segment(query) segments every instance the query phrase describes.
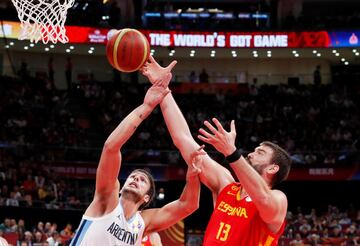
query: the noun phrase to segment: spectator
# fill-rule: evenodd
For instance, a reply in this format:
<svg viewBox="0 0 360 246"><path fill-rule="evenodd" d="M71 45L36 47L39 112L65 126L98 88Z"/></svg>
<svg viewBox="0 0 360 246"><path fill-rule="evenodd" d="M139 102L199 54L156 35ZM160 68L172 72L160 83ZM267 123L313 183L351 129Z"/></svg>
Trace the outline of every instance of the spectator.
<svg viewBox="0 0 360 246"><path fill-rule="evenodd" d="M31 232L30 231L26 231L24 234L24 239L22 243L24 242L25 243L28 245L32 245L33 241L33 236Z"/></svg>
<svg viewBox="0 0 360 246"><path fill-rule="evenodd" d="M54 68L53 61L54 63L54 58L51 56L48 61L48 77L51 85L52 84L54 83Z"/></svg>
<svg viewBox="0 0 360 246"><path fill-rule="evenodd" d="M202 70L202 71L199 76L199 82L202 83L208 83L209 81L209 76L206 71L204 67Z"/></svg>
<svg viewBox="0 0 360 246"><path fill-rule="evenodd" d="M67 224L65 228L60 232L60 235L62 239L64 242L70 240L73 236L72 226L71 224Z"/></svg>
<svg viewBox="0 0 360 246"><path fill-rule="evenodd" d="M249 93L250 95L255 97L256 96L258 95L258 85L257 83L258 79L257 78L253 78L253 82L250 86L249 89Z"/></svg>
<svg viewBox="0 0 360 246"><path fill-rule="evenodd" d="M24 219L19 219L18 222L17 232L19 236L19 238L23 238L25 234L26 230L25 226L25 222Z"/></svg>
<svg viewBox="0 0 360 246"><path fill-rule="evenodd" d="M197 77L195 71L191 71L190 75L189 76L189 80L191 83L195 83L198 82Z"/></svg>
<svg viewBox="0 0 360 246"><path fill-rule="evenodd" d="M26 194L33 194L36 188L36 184L34 180L33 181L33 177L30 173L29 175L28 173L27 178L22 184L22 188L23 187Z"/></svg>
<svg viewBox="0 0 360 246"><path fill-rule="evenodd" d="M321 70L320 72L321 66L319 65L317 65L315 71L314 69L313 77L314 81L314 85L319 86L321 85L322 81L321 74Z"/></svg>
<svg viewBox="0 0 360 246"><path fill-rule="evenodd" d="M10 192L10 196L11 197L7 198L6 202L6 206L13 206L17 207L19 206L19 202L15 197L15 192L13 191Z"/></svg>
<svg viewBox="0 0 360 246"><path fill-rule="evenodd" d="M24 199L25 203L25 205L24 203L25 207L32 207L33 205L32 196L30 194L26 194L28 195L25 195Z"/></svg>
<svg viewBox="0 0 360 246"><path fill-rule="evenodd" d="M319 235L315 233L311 233L308 237L308 241L310 245L314 245L315 246L319 245L320 241L320 237Z"/></svg>
<svg viewBox="0 0 360 246"><path fill-rule="evenodd" d="M4 232L4 233L15 232L12 229L11 225L11 221L10 218L5 218L3 223L1 224L0 225L0 230Z"/></svg>
<svg viewBox="0 0 360 246"><path fill-rule="evenodd" d="M51 231L52 227L51 229L52 226L50 222L46 222L44 228L44 233L47 233L45 234L50 233L51 233Z"/></svg>
<svg viewBox="0 0 360 246"><path fill-rule="evenodd" d="M14 233L15 232L18 230L18 226L15 219L11 219L10 222L11 229Z"/></svg>
<svg viewBox="0 0 360 246"><path fill-rule="evenodd" d="M23 60L22 59L19 72L19 76L23 79L27 79L29 75L28 66L28 64Z"/></svg>
<svg viewBox="0 0 360 246"><path fill-rule="evenodd" d="M42 234L46 233L44 231L44 223L41 221L39 221L36 228L32 231L35 233L36 232L41 232Z"/></svg>
<svg viewBox="0 0 360 246"><path fill-rule="evenodd" d="M296 233L295 236L295 238L294 239L290 241L289 245L294 246L300 246L304 245L304 240L302 238L300 233Z"/></svg>
<svg viewBox="0 0 360 246"><path fill-rule="evenodd" d="M49 243L49 246L59 246L61 243L61 239L59 233L57 231L53 231L50 236L51 237L48 237L46 241Z"/></svg>
<svg viewBox="0 0 360 246"><path fill-rule="evenodd" d="M34 244L36 244L41 245L44 240L43 239L43 233L39 231L36 231L35 233L35 237Z"/></svg>
<svg viewBox="0 0 360 246"><path fill-rule="evenodd" d="M69 90L71 89L72 79L72 69L73 67L72 62L70 57L67 57L67 60L65 70L65 74L67 86L68 91Z"/></svg>

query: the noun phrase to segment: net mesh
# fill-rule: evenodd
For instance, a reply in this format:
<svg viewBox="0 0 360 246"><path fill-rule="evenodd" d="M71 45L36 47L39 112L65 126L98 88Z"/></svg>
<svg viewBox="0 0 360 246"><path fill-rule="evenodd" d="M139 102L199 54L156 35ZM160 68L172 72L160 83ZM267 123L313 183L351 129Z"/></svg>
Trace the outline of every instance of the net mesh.
<svg viewBox="0 0 360 246"><path fill-rule="evenodd" d="M12 0L13 3L18 13L18 16L21 22L21 32L19 38L21 40L28 39L32 42L38 42L40 39L45 44L49 42L55 43L59 42L66 43L69 41L66 35L65 23L68 9L72 7L75 0Z"/></svg>

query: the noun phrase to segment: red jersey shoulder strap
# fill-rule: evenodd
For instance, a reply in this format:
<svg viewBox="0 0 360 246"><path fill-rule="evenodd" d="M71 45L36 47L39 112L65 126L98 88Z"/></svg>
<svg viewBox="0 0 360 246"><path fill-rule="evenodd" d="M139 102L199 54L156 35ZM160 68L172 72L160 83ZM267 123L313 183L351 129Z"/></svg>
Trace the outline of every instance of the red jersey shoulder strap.
<svg viewBox="0 0 360 246"><path fill-rule="evenodd" d="M233 182L224 187L220 192L217 198L217 203L223 199L226 195L230 193L234 195L236 195L241 189L241 184L237 182Z"/></svg>

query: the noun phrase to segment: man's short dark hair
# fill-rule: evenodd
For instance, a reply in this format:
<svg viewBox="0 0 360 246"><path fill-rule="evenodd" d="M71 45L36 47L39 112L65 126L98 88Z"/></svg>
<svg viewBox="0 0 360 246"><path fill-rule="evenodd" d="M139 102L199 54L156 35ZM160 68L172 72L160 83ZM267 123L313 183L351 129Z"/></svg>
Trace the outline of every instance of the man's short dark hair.
<svg viewBox="0 0 360 246"><path fill-rule="evenodd" d="M278 184L287 178L290 171L291 165L291 158L287 151L282 148L278 145L272 142L268 141L264 141L259 145L262 145L270 147L273 151L272 162L279 166L279 170L274 176L272 181L271 186L276 186L274 185Z"/></svg>

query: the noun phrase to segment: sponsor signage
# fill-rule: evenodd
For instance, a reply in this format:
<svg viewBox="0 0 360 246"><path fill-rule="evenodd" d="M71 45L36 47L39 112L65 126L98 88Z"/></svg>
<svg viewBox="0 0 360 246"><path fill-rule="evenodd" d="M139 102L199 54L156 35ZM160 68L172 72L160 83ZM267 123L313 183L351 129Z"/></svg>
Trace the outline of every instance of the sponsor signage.
<svg viewBox="0 0 360 246"><path fill-rule="evenodd" d="M143 31L149 40L151 46L191 47L232 48L295 48L330 47L330 41L328 33L324 31L320 32L268 32L264 33L260 32L246 32L242 33L238 32L180 32L170 31L172 32L156 31Z"/></svg>
<svg viewBox="0 0 360 246"><path fill-rule="evenodd" d="M320 48L343 47L356 47L360 46L359 37L360 39L360 31L346 31L332 32L322 31L300 32L197 32L165 31L140 30L147 38L152 47L160 46L167 47L194 47L217 48ZM75 26L66 26L66 33L69 39L69 43L78 43L103 44L107 42L107 34L110 29L102 28L85 27ZM3 21L0 30L0 38L4 37L12 39L18 38L20 33L20 22Z"/></svg>
<svg viewBox="0 0 360 246"><path fill-rule="evenodd" d="M360 180L360 172L358 164L354 164L347 166L336 165L334 166L323 165L315 166L293 166L289 175L288 180L296 181L317 180L336 180L340 181L347 180ZM76 178L87 178L94 179L96 175L97 163L53 163L50 165L44 165L49 171L58 175ZM135 167L138 168L150 169L156 181L181 180L185 180L186 174L186 164L180 166L160 165L143 164ZM123 165L120 174L120 179L125 179L131 172L135 168L133 165Z"/></svg>
<svg viewBox="0 0 360 246"><path fill-rule="evenodd" d="M304 167L298 166L293 166L291 171L289 174L288 180L295 180L293 181L300 180L340 180L338 181L347 180L352 180L359 179L357 175L359 171L359 168L357 164L352 164L354 165L346 166L337 165L335 166L327 166L329 165L317 166Z"/></svg>

